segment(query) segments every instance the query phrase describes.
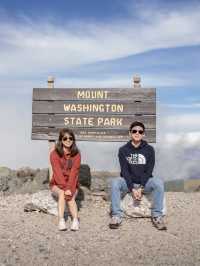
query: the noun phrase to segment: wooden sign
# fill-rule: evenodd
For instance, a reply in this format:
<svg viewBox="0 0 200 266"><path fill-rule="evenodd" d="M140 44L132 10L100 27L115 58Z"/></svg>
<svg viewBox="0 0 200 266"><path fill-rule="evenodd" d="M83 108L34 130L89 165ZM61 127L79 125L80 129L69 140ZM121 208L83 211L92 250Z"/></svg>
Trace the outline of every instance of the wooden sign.
<svg viewBox="0 0 200 266"><path fill-rule="evenodd" d="M129 127L132 122L137 120L145 124L146 130L146 139L150 142L156 142L156 98L155 89L151 88L136 88L118 89L114 88L102 89L95 88L57 89L38 88L33 90L32 121L32 139L43 139L54 140L58 138L59 129L66 127L70 128L74 131L77 140L100 141L125 141L129 139L128 132Z"/></svg>

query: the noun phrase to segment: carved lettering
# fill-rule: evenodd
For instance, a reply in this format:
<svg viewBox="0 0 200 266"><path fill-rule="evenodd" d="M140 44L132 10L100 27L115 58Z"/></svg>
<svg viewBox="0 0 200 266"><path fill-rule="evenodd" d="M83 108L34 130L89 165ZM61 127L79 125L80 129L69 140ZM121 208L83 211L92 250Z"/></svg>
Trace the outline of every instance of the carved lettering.
<svg viewBox="0 0 200 266"><path fill-rule="evenodd" d="M100 112L101 113L105 112L118 113L123 113L124 109L124 108L123 104L64 104L64 111L69 112L75 113L78 112L92 112L96 113Z"/></svg>
<svg viewBox="0 0 200 266"><path fill-rule="evenodd" d="M122 126L123 124L123 118L107 117L96 117L98 118L92 117L65 117L64 120L64 125L67 126L73 126L84 127L82 126L89 127L93 127L97 126L104 127L111 127Z"/></svg>
<svg viewBox="0 0 200 266"><path fill-rule="evenodd" d="M97 120L97 126L122 126L123 118L110 118L98 117Z"/></svg>
<svg viewBox="0 0 200 266"><path fill-rule="evenodd" d="M64 120L64 125L67 126L94 126L94 118L92 117L88 117L90 118L86 117L81 118L79 117L65 117Z"/></svg>
<svg viewBox="0 0 200 266"><path fill-rule="evenodd" d="M102 90L78 90L77 95L77 99L107 99L108 95L108 91Z"/></svg>

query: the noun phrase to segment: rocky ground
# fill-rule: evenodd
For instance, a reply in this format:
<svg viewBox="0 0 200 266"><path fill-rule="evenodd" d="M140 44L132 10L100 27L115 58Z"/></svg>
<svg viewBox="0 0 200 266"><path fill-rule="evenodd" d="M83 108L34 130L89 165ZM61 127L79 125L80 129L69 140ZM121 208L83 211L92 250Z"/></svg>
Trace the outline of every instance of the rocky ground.
<svg viewBox="0 0 200 266"><path fill-rule="evenodd" d="M24 205L29 202L31 198L31 194L13 194L5 196L3 192L0 196L0 265L10 266L39 265L59 266L64 265L76 266L89 265L95 266L120 265L184 265L188 266L193 265L200 265L200 192L193 193L173 192L166 193L168 213L167 217L168 231L159 231L152 226L150 219L145 218L129 219L124 219L122 226L117 230L111 230L108 228L109 218L109 202L104 200L99 196L87 194L80 210L81 227L79 232L72 232L69 230L62 232L57 231L57 220L55 216L38 212L24 212ZM68 221L68 228L71 221Z"/></svg>

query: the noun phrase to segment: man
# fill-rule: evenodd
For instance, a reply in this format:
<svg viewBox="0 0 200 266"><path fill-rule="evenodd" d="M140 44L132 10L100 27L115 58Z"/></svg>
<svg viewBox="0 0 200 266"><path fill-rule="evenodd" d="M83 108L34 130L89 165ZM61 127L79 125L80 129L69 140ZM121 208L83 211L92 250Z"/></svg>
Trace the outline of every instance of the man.
<svg viewBox="0 0 200 266"><path fill-rule="evenodd" d="M152 211L152 215L151 219L154 226L159 230L165 230L167 229L163 219L163 211L164 187L163 182L159 179L152 176L152 174L155 162L155 153L154 148L145 141L143 139L145 135L145 127L143 123L136 121L131 124L129 129L129 133L131 140L126 144L119 149L119 159L121 170L120 177L112 179L111 190L111 213L112 217L109 225L112 230L118 228L122 221L123 213L120 206L121 197L126 195L126 193L130 192L133 198L137 200L141 200L143 193L152 193L153 199Z"/></svg>

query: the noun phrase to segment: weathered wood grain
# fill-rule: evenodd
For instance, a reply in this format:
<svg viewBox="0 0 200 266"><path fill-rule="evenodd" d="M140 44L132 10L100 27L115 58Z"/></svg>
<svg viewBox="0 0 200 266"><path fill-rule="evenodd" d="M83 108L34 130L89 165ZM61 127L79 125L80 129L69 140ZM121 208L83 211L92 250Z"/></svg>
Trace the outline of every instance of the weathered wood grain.
<svg viewBox="0 0 200 266"><path fill-rule="evenodd" d="M66 126L71 128L80 127L87 127L92 128L90 127L109 128L129 128L129 125L134 121L139 121L145 124L146 128L155 128L156 122L156 115L139 115L141 116L133 115L96 115L92 114L90 115L78 114L80 115L74 114L69 114L65 115L61 114L55 114L50 115L44 114L33 114L32 119L32 127L62 127Z"/></svg>
<svg viewBox="0 0 200 266"><path fill-rule="evenodd" d="M119 141L117 142L124 141L128 141L129 139L128 129L121 129L117 128L113 129L99 128L74 128L73 130L78 141ZM38 140L40 139L47 140L57 140L58 138L60 128L37 127L34 127L32 131L32 139ZM148 142L153 143L156 141L156 132L155 128L151 128L153 129L147 129L145 134L145 138Z"/></svg>
<svg viewBox="0 0 200 266"><path fill-rule="evenodd" d="M156 142L156 92L154 88L99 88L56 88L50 90L46 88L35 88L33 91L33 99L32 110L33 114L32 119L32 139L44 139L53 140L57 139L59 129L65 127L72 128L76 135L78 140L99 141L125 141L129 139L128 133L128 129L131 123L136 120L145 124L146 129L146 140L149 142Z"/></svg>
<svg viewBox="0 0 200 266"><path fill-rule="evenodd" d="M155 89L153 88L141 88L137 89L127 88L122 89L112 88L79 88L81 89L76 88L74 89L70 88L60 89L62 88L57 88L49 90L46 88L34 88L33 91L33 100L61 100L59 101L68 100L93 100L97 101L102 100L114 100L127 99L138 100L155 101ZM106 92L102 95L104 96L103 98L95 97L96 93L94 92ZM87 97L86 98L78 97L78 92L82 92L85 93L85 96L90 96L89 98Z"/></svg>
<svg viewBox="0 0 200 266"><path fill-rule="evenodd" d="M149 102L151 101L140 101L126 100L111 101L107 102L102 100L97 102L93 101L69 101L33 101L32 110L32 114L53 114L51 113L59 114L82 113L86 113L90 116L90 113L109 114L117 113L130 114L156 114L156 105L155 101Z"/></svg>

